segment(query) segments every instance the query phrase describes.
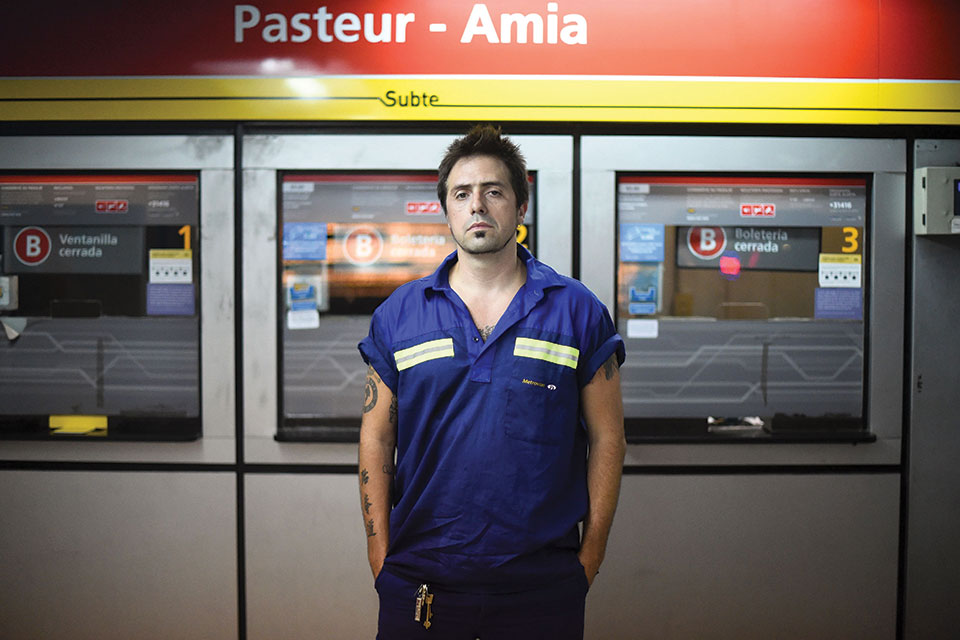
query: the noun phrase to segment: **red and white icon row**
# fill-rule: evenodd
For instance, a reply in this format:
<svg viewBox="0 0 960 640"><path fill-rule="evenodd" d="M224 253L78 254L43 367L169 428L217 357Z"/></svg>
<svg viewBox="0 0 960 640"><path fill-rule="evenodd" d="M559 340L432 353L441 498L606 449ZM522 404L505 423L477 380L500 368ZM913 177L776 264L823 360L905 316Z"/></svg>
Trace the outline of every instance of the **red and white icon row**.
<svg viewBox="0 0 960 640"><path fill-rule="evenodd" d="M741 217L774 217L776 214L776 208L775 204L769 203L745 203L740 205L740 213Z"/></svg>

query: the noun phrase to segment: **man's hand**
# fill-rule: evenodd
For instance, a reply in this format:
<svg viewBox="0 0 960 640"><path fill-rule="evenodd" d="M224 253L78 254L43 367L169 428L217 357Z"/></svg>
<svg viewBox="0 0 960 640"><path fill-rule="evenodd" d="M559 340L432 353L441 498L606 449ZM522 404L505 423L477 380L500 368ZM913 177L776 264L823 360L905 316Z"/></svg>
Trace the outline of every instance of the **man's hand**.
<svg viewBox="0 0 960 640"><path fill-rule="evenodd" d="M383 568L385 558L385 554L376 553L372 555L368 553L368 558L375 582Z"/></svg>
<svg viewBox="0 0 960 640"><path fill-rule="evenodd" d="M599 571L599 567L603 558L589 557L592 554L588 554L581 551L578 555L578 559L583 567L589 586L592 586L594 580Z"/></svg>

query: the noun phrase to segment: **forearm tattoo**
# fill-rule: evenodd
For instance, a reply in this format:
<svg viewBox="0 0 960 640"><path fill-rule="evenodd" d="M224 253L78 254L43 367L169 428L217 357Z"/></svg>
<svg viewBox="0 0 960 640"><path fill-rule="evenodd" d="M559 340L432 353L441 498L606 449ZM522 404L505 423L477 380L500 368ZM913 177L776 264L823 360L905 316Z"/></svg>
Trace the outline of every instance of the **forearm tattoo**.
<svg viewBox="0 0 960 640"><path fill-rule="evenodd" d="M372 366L368 366L367 374L364 393L363 408L363 413L368 413L376 406L378 398L378 390L377 385L381 380Z"/></svg>
<svg viewBox="0 0 960 640"><path fill-rule="evenodd" d="M374 522L373 518L365 520L365 525L367 537L372 537L375 535L374 528ZM368 515L372 504L369 499L368 493L362 493L363 506L364 512ZM360 478L359 478L361 486L368 484L369 480L369 472L365 468L360 471Z"/></svg>
<svg viewBox="0 0 960 640"><path fill-rule="evenodd" d="M389 411L389 419L391 424L395 427L398 425L398 403L397 396L394 395L391 400Z"/></svg>
<svg viewBox="0 0 960 640"><path fill-rule="evenodd" d="M614 353L603 365L604 372L606 380L612 379L619 365L618 365L616 353Z"/></svg>

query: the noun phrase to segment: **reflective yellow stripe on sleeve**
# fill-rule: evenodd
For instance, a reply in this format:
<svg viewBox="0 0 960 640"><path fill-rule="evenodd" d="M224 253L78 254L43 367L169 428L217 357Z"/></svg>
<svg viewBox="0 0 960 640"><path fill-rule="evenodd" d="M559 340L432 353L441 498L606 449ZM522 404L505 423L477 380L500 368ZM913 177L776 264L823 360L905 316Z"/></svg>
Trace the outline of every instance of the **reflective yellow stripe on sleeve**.
<svg viewBox="0 0 960 640"><path fill-rule="evenodd" d="M394 352L398 372L429 360L448 357L454 357L453 343L452 338L444 338L425 342L399 351Z"/></svg>
<svg viewBox="0 0 960 640"><path fill-rule="evenodd" d="M515 344L514 355L524 357L543 360L576 369L579 356L579 350L573 347L531 338L517 337Z"/></svg>

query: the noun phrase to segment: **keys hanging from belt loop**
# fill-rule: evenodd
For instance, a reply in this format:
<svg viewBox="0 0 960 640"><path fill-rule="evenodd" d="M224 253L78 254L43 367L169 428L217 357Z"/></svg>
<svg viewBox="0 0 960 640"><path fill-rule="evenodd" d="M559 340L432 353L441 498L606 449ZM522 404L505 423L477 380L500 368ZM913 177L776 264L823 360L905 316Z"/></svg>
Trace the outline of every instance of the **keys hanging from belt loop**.
<svg viewBox="0 0 960 640"><path fill-rule="evenodd" d="M423 584L418 588L416 597L414 621L420 623L422 611L426 599L426 595L428 592L428 585Z"/></svg>
<svg viewBox="0 0 960 640"><path fill-rule="evenodd" d="M434 594L429 593L429 588L427 584L423 584L418 588L416 599L414 621L419 623L421 620L425 629L429 629L432 624L431 619L433 617L432 608L432 603L434 599ZM423 608L426 604L426 612L424 613Z"/></svg>
<svg viewBox="0 0 960 640"><path fill-rule="evenodd" d="M427 606L425 617L423 624L425 629L429 629L431 625L431 618L433 617L432 608L432 604L434 600L434 594L430 593L427 593L425 598L426 608Z"/></svg>

